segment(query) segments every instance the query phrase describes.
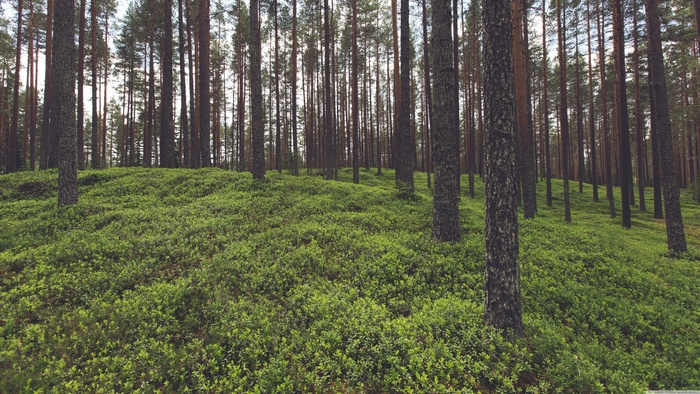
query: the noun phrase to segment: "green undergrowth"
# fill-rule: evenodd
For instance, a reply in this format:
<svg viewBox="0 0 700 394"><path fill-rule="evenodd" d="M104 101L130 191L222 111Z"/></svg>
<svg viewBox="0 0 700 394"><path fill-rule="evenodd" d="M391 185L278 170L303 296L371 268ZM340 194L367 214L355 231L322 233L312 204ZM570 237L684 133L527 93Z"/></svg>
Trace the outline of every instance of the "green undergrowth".
<svg viewBox="0 0 700 394"><path fill-rule="evenodd" d="M79 173L80 201L75 207L57 209L56 172L19 173L0 177L0 392L406 392L634 393L652 389L700 389L700 209L688 193L682 197L689 252L675 257L666 251L664 222L633 208L633 229L625 230L609 215L603 187L599 204L592 202L590 184L582 194L572 193L572 223L562 222L561 182L554 182L554 209L544 206L544 185L541 181L538 218L520 223L520 257L525 338L512 341L483 326L484 216L483 185L477 177L477 198L461 197L460 209L463 240L455 245L431 242L432 199L424 174L416 173L416 198L406 199L395 189L393 172L361 171L361 185L352 185L352 170L340 169L340 181L330 182L317 177L269 174L264 182L254 182L248 174L217 170L115 169Z"/></svg>

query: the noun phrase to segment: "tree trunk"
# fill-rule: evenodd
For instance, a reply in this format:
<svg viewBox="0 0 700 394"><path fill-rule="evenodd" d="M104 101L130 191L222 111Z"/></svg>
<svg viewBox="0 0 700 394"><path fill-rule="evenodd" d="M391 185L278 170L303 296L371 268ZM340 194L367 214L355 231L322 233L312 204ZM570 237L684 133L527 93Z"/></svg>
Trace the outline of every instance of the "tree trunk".
<svg viewBox="0 0 700 394"><path fill-rule="evenodd" d="M358 70L357 39L357 0L353 0L352 5L352 69L351 73L352 85L352 153L353 179L354 184L359 184L359 160L358 156L359 134L359 129L358 86Z"/></svg>
<svg viewBox="0 0 700 394"><path fill-rule="evenodd" d="M324 20L323 24L324 32L324 80L323 84L324 88L324 111L323 115L324 123L324 138L325 162L324 179L331 180L335 178L336 163L335 140L334 136L335 132L332 117L332 111L331 92L332 88L331 81L331 58L330 43L331 39L330 32L330 9L328 0L324 0Z"/></svg>
<svg viewBox="0 0 700 394"><path fill-rule="evenodd" d="M634 1L634 29L633 33L634 37L634 74L635 96L635 121L637 164L637 178L639 197L639 208L641 212L646 212L646 207L644 191L646 177L644 165L644 158L645 154L644 145L644 136L643 113L641 103L640 70L639 65L639 47L638 43L639 39L638 28L637 1Z"/></svg>
<svg viewBox="0 0 700 394"><path fill-rule="evenodd" d="M292 80L292 97L291 110L293 155L293 175L299 175L299 159L297 129L297 49L298 45L297 41L297 0L292 0L293 6L292 35L292 72L291 76Z"/></svg>
<svg viewBox="0 0 700 394"><path fill-rule="evenodd" d="M210 93L210 25L209 0L199 0L199 62L200 66L199 81L199 89L200 93L199 102L199 142L202 167L211 167L212 163L210 147L210 120L211 109L210 102L211 100Z"/></svg>
<svg viewBox="0 0 700 394"><path fill-rule="evenodd" d="M264 129L264 120L262 96L261 67L261 50L258 0L251 0L250 3L251 8L250 13L250 57L251 108L252 116L251 122L253 143L252 149L253 151L253 164L252 171L253 179L262 180L265 176Z"/></svg>
<svg viewBox="0 0 700 394"><path fill-rule="evenodd" d="M525 54L527 50L523 44L523 26L522 22L525 11L522 6L522 0L512 0L512 13L513 39L512 43L514 76L515 80L515 95L517 138L520 153L515 155L520 159L517 164L523 202L523 211L525 219L535 218L536 189L530 143L530 130L531 126L528 118L529 108L529 103L527 92L526 59Z"/></svg>
<svg viewBox="0 0 700 394"><path fill-rule="evenodd" d="M18 140L19 106L19 87L21 64L22 15L22 0L18 0L18 16L17 29L16 52L15 75L13 89L13 99L12 116L8 140L8 150L6 168L6 173L12 173L16 171L18 167L18 159L17 155L18 147Z"/></svg>
<svg viewBox="0 0 700 394"><path fill-rule="evenodd" d="M517 217L515 149L514 78L512 60L512 37L511 0L493 0L483 2L484 48L486 147L485 176L486 209L485 220L486 257L485 274L485 324L502 330L511 331L517 336L523 336L523 330L520 299L520 276L518 262L518 221Z"/></svg>
<svg viewBox="0 0 700 394"><path fill-rule="evenodd" d="M622 224L624 228L631 228L630 192L631 170L631 165L627 100L626 89L624 41L624 30L622 8L621 0L612 0L613 32L613 54L615 62L615 93L619 156L620 164L620 175L622 210Z"/></svg>
<svg viewBox="0 0 700 394"><path fill-rule="evenodd" d="M99 150L98 117L97 113L98 101L97 91L98 87L97 62L97 7L95 0L91 0L90 10L91 22L91 67L92 89L92 96L91 149L91 168L95 169L99 168L100 161Z"/></svg>
<svg viewBox="0 0 700 394"><path fill-rule="evenodd" d="M411 139L410 90L409 35L409 15L408 0L401 0L401 38L400 59L401 67L400 80L400 103L399 126L395 136L397 150L396 173L396 182L399 189L412 195L414 190L413 171L413 159Z"/></svg>
<svg viewBox="0 0 700 394"><path fill-rule="evenodd" d="M671 136L671 129L668 105L660 30L660 20L656 0L645 0L646 14L647 18L649 73L653 109L652 116L655 120L656 126L656 135L658 139L659 155L663 188L664 208L666 212L666 225L668 249L677 253L686 251L687 249L681 214L680 201L673 164L673 150Z"/></svg>
<svg viewBox="0 0 700 394"><path fill-rule="evenodd" d="M165 26L163 38L163 55L162 62L163 74L161 104L162 120L160 126L160 167L173 168L177 167L178 156L175 144L173 98L173 73L172 69L173 49L172 36L173 38L172 25L172 0L165 0L164 5L164 14Z"/></svg>
<svg viewBox="0 0 700 394"><path fill-rule="evenodd" d="M181 165L181 167L191 167L191 159L190 134L188 126L187 99L184 46L185 40L184 35L183 0L178 0L178 49L180 61L179 69L180 73L181 103L180 113L181 119L181 138L183 142L183 151L184 161Z"/></svg>
<svg viewBox="0 0 700 394"><path fill-rule="evenodd" d="M56 99L52 121L52 126L58 134L59 143L58 152L58 206L74 205L78 200L76 141L76 130L75 59L74 25L75 5L72 0L57 0L52 47L53 56L51 66L55 72L53 80L53 92Z"/></svg>
<svg viewBox="0 0 700 394"><path fill-rule="evenodd" d="M542 1L542 16L543 20L542 25L542 40L543 56L542 60L543 76L543 96L542 100L543 114L543 121L545 144L545 166L546 188L546 202L547 206L552 207L553 201L552 202L551 171L550 136L549 113L548 90L547 39L545 17L546 19L546 1Z"/></svg>
<svg viewBox="0 0 700 394"><path fill-rule="evenodd" d="M591 46L590 0L587 0L586 4L587 24L588 65L589 104L589 122L590 144L591 179L593 191L593 202L599 202L598 187L597 163L595 129L595 109L593 91L592 51Z"/></svg>
<svg viewBox="0 0 700 394"><path fill-rule="evenodd" d="M557 14L558 36L559 56L560 98L560 118L561 140L560 148L562 152L561 159L562 175L564 186L564 202L565 222L571 222L569 183L570 176L569 171L569 133L568 116L566 76L566 55L565 48L566 48L563 16L562 1L557 0Z"/></svg>
<svg viewBox="0 0 700 394"><path fill-rule="evenodd" d="M51 67L45 67L44 82L44 97L42 121L40 155L40 169L43 170L49 168L50 157L53 149L51 144L52 134L50 125L52 76ZM48 65L52 64L52 44L53 16L54 0L47 0L47 10L45 30L46 34L45 64Z"/></svg>
<svg viewBox="0 0 700 394"><path fill-rule="evenodd" d="M616 214L613 191L613 186L614 180L612 174L611 152L610 143L610 135L608 119L607 95L605 66L604 23L604 16L602 12L601 7L603 0L598 0L596 4L598 43L598 61L600 72L600 78L601 90L600 94L601 100L602 122L604 135L603 136L603 144L606 186L606 197L608 200L610 214L611 218L615 218Z"/></svg>
<svg viewBox="0 0 700 394"><path fill-rule="evenodd" d="M86 0L80 0L80 6L78 40L78 54L77 77L77 151L78 169L82 170L85 166L84 149L84 69L85 47L85 40L86 18L85 14L86 10Z"/></svg>
<svg viewBox="0 0 700 394"><path fill-rule="evenodd" d="M423 31L423 47L425 91L426 101L426 109L428 113L426 118L427 122L427 126L426 129L428 133L428 146L426 171L427 173L427 185L429 189L432 188L431 183L431 173L433 165L431 150L432 150L432 135L431 130L433 126L433 109L431 85L430 71L431 67L430 65L428 41L427 28L427 10L426 4L427 0L422 0L422 13L423 21L422 25Z"/></svg>
<svg viewBox="0 0 700 394"><path fill-rule="evenodd" d="M458 242L461 238L459 220L459 186L458 181L459 141L458 126L453 115L457 108L458 103L454 101L454 66L453 43L451 33L452 18L449 0L432 2L432 22L433 26L431 48L434 65L432 96L432 108L433 120L432 143L435 168L432 239L444 242Z"/></svg>

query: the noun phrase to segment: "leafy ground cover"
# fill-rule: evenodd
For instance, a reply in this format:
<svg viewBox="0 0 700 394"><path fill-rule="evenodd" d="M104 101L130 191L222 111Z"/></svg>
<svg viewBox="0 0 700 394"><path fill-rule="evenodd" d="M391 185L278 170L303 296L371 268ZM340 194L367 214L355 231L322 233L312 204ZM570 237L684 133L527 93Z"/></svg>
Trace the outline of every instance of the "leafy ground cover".
<svg viewBox="0 0 700 394"><path fill-rule="evenodd" d="M80 172L80 202L72 208L56 208L56 172L21 173L0 177L0 391L112 392L508 392L549 393L642 392L647 389L700 388L700 207L683 195L683 211L690 252L672 257L666 251L664 222L633 209L633 230L625 230L607 214L607 202L593 203L589 184L583 195L572 193L573 223L564 223L560 199L549 209L540 197L538 218L520 223L523 306L526 337L512 343L483 325L483 184L477 181L477 199L461 198L462 243L450 245L430 241L432 199L423 174L416 174L416 199L399 199L390 170L378 178L373 171L361 171L361 185L351 184L352 171L340 170L340 182L270 173L264 183L253 182L250 175L217 170L115 169ZM561 196L561 184L555 182L555 196Z"/></svg>

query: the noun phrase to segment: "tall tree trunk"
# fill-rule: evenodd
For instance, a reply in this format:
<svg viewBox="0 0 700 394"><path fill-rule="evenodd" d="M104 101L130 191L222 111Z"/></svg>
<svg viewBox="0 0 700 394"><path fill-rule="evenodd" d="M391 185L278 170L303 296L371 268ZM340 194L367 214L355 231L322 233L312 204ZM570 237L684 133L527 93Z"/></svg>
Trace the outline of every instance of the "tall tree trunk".
<svg viewBox="0 0 700 394"><path fill-rule="evenodd" d="M452 51L454 44L451 33L452 18L449 0L433 1L432 8L432 22L433 26L431 46L432 58L434 62L432 114L434 128L432 133L435 173L432 238L444 242L458 242L461 238L459 220L459 184L457 179L459 175L458 163L459 159L459 131L453 115L457 108L458 104L454 99L454 63L455 59Z"/></svg>
<svg viewBox="0 0 700 394"><path fill-rule="evenodd" d="M109 66L109 49L107 46L104 51L104 82L103 105L102 128L101 161L101 166L106 167L107 151L106 145L107 139L106 137L107 133L107 97ZM105 42L108 42L109 30L109 11L105 10ZM111 161L111 148L110 150L110 163Z"/></svg>
<svg viewBox="0 0 700 394"><path fill-rule="evenodd" d="M292 97L291 110L293 155L293 175L299 175L299 157L297 135L297 49L298 45L297 40L297 0L292 0L293 6L292 35L292 72L291 76L292 82Z"/></svg>
<svg viewBox="0 0 700 394"><path fill-rule="evenodd" d="M575 30L576 44L575 56L576 60L575 68L576 78L576 94L577 132L578 142L577 146L578 150L578 170L579 194L583 194L583 186L585 174L584 153L583 109L581 95L580 55L578 50L579 46L578 37L579 39L579 24L578 11L576 14Z"/></svg>
<svg viewBox="0 0 700 394"><path fill-rule="evenodd" d="M144 126L143 147L143 166L149 169L152 165L152 156L153 148L152 144L155 125L155 115L156 111L155 94L155 66L154 55L155 35L152 28L149 32L148 45L144 46L144 74L148 74L147 101L147 115ZM149 5L154 5L152 1ZM148 69L146 66L146 61L148 64ZM147 49L150 45L150 51Z"/></svg>
<svg viewBox="0 0 700 394"><path fill-rule="evenodd" d="M26 168L26 163L29 162L29 168L34 171L33 154L33 146L30 148L34 141L32 133L30 124L32 120L33 98L35 92L33 83L34 67L34 40L33 21L34 17L33 8L33 0L29 0L28 39L28 55L27 68L28 72L25 93L25 117L24 150L22 157L22 167Z"/></svg>
<svg viewBox="0 0 700 394"><path fill-rule="evenodd" d="M200 68L199 79L200 83L199 112L200 117L199 122L199 142L202 167L211 167L212 163L210 145L210 124L211 120L210 116L211 112L210 81L210 37L209 0L199 0L199 60Z"/></svg>
<svg viewBox="0 0 700 394"><path fill-rule="evenodd" d="M52 126L58 134L59 141L58 156L58 206L74 205L78 200L76 141L76 118L75 111L76 107L75 84L75 46L74 37L75 27L74 23L75 5L72 0L57 0L52 47L53 56L51 66L55 72L53 79L53 91L56 99L52 119Z"/></svg>
<svg viewBox="0 0 700 394"><path fill-rule="evenodd" d="M517 157L521 160L517 163L523 201L523 211L525 219L535 218L536 187L533 168L534 161L531 156L530 137L530 130L531 126L528 118L529 108L529 103L527 91L526 59L525 54L527 50L523 44L523 26L522 22L525 12L523 8L522 0L512 0L512 23L513 29L512 40L513 61L515 84L515 96L517 139L519 147Z"/></svg>
<svg viewBox="0 0 700 394"><path fill-rule="evenodd" d="M486 255L485 278L485 304L484 311L486 324L502 330L512 331L516 336L523 336L523 330L520 299L520 276L518 262L518 222L517 215L515 149L514 78L512 62L512 37L511 0L483 1L485 96L486 143L485 180L486 208L485 223Z"/></svg>
<svg viewBox="0 0 700 394"><path fill-rule="evenodd" d="M646 15L647 19L649 72L650 83L653 108L652 116L655 120L657 128L655 133L658 138L659 153L663 190L664 208L666 212L666 225L668 249L673 252L684 252L687 248L683 226L681 213L679 193L677 186L673 162L673 152L668 104L660 29L660 20L656 0L645 0Z"/></svg>
<svg viewBox="0 0 700 394"><path fill-rule="evenodd" d="M190 150L190 168L197 168L201 167L200 151L199 146L199 116L196 110L196 92L195 75L196 71L193 53L193 41L192 36L194 19L190 12L191 6L189 1L187 1L185 7L187 23L188 60L189 78L190 108Z"/></svg>
<svg viewBox="0 0 700 394"><path fill-rule="evenodd" d="M614 180L612 174L611 152L610 143L610 134L608 118L607 91L606 85L605 58L604 18L601 8L603 0L597 0L596 4L598 44L598 61L600 72L600 90L603 133L603 144L605 172L606 186L606 195L609 205L610 216L615 219L616 213L613 191L613 186Z"/></svg>
<svg viewBox="0 0 700 394"><path fill-rule="evenodd" d="M163 54L162 63L163 73L161 105L162 120L160 126L160 167L173 168L177 167L178 156L175 144L174 121L173 96L173 78L172 61L173 57L172 28L172 0L165 0L164 5L164 15L165 25L163 39Z"/></svg>
<svg viewBox="0 0 700 394"><path fill-rule="evenodd" d="M564 22L563 17L563 9L562 0L557 0L557 17L558 35L559 57L560 97L560 115L561 143L560 145L562 153L561 158L562 175L564 186L564 202L565 222L571 222L569 183L570 176L569 171L569 131L568 118L566 64L566 53L565 32L563 26Z"/></svg>
<svg viewBox="0 0 700 394"><path fill-rule="evenodd" d="M390 158L390 166L396 168L395 163L395 159L397 155L395 137L400 126L400 90L400 67L399 60L398 21L398 5L397 0L392 0L392 27L393 49L393 86L394 98L393 115L394 113L393 129L390 138L391 153ZM398 177L398 172L396 172L394 177Z"/></svg>
<svg viewBox="0 0 700 394"><path fill-rule="evenodd" d="M621 177L622 224L626 229L631 227L630 191L631 171L631 165L627 100L626 89L624 41L624 31L622 7L621 0L612 0L613 32L613 54L615 62L615 94L617 121L618 142Z"/></svg>
<svg viewBox="0 0 700 394"><path fill-rule="evenodd" d="M641 103L640 68L639 65L639 45L637 1L635 0L634 3L634 73L635 97L635 124L637 163L637 178L639 197L639 208L641 212L646 212L646 207L644 191L646 177L644 165L644 158L645 154L644 145L644 136L643 113Z"/></svg>
<svg viewBox="0 0 700 394"><path fill-rule="evenodd" d="M253 144L252 148L253 160L252 174L254 179L261 180L265 178L264 127L264 120L262 96L261 67L261 45L260 38L259 7L258 0L251 0L250 3L251 8L250 13L250 57L251 109L252 117L251 121Z"/></svg>
<svg viewBox="0 0 700 394"><path fill-rule="evenodd" d="M359 185L359 160L358 156L359 134L359 127L358 88L358 69L357 38L357 0L353 0L352 3L352 67L351 75L352 83L352 154L353 178L353 182Z"/></svg>
<svg viewBox="0 0 700 394"><path fill-rule="evenodd" d="M414 189L413 172L413 158L410 125L411 127L410 102L410 75L409 20L409 15L408 0L401 0L401 46L400 50L401 70L400 76L401 80L400 89L401 89L399 127L396 134L397 157L396 168L396 179L397 185L401 190L405 190L409 195L413 194Z"/></svg>
<svg viewBox="0 0 700 394"><path fill-rule="evenodd" d="M587 0L586 4L587 16L587 34L588 56L588 74L589 96L589 123L590 143L591 179L593 191L593 202L599 202L598 187L597 162L595 128L595 110L593 91L593 77L592 60L591 37L591 25L590 21L591 17L590 4L591 0Z"/></svg>
<svg viewBox="0 0 700 394"><path fill-rule="evenodd" d="M94 0L91 0L90 11L91 23L90 21L91 37L91 57L92 99L91 143L91 168L95 169L99 168L100 161L99 150L99 141L98 126L99 122L98 117L98 99L97 92L98 88L97 61L97 5Z"/></svg>
<svg viewBox="0 0 700 394"><path fill-rule="evenodd" d="M183 0L178 0L178 49L180 61L179 70L180 74L181 102L180 114L181 130L181 137L183 144L184 162L180 165L183 167L191 167L191 157L190 134L188 124L187 99L185 63L185 54L184 50L185 40L184 35Z"/></svg>
<svg viewBox="0 0 700 394"><path fill-rule="evenodd" d="M547 50L546 14L546 1L542 1L542 41L543 55L542 59L543 77L543 96L542 100L543 114L542 112L545 143L545 166L546 188L546 202L547 206L552 207L552 192L551 179L552 175L551 170L550 137L549 112L548 89L548 68L547 61L548 57Z"/></svg>
<svg viewBox="0 0 700 394"><path fill-rule="evenodd" d="M44 96L42 122L40 154L40 169L43 170L49 168L49 158L53 149L51 142L52 138L50 125L52 76L51 67L45 67L44 82ZM52 64L52 44L53 16L54 0L47 0L47 10L45 30L46 34L45 64L48 65Z"/></svg>
<svg viewBox="0 0 700 394"><path fill-rule="evenodd" d="M8 151L6 167L6 173L14 173L18 167L18 157L17 159L18 144L19 103L19 85L21 65L22 15L22 0L18 0L18 19L17 26L16 53L15 72L13 90L13 99L12 116L8 138Z"/></svg>
<svg viewBox="0 0 700 394"><path fill-rule="evenodd" d="M433 166L432 153L432 134L431 130L433 126L433 109L431 85L430 71L431 67L430 65L428 41L427 28L427 9L426 4L427 0L422 0L422 14L423 20L422 24L423 32L423 50L424 72L425 93L426 99L426 108L428 113L426 118L427 124L426 129L428 133L428 142L427 165L426 167L428 188L432 188L431 183L431 178L430 174Z"/></svg>
<svg viewBox="0 0 700 394"><path fill-rule="evenodd" d="M275 93L276 113L275 117L276 121L275 162L275 166L278 172L282 173L282 161L281 131L280 110L279 77L279 42L278 19L278 1L274 0L274 23L275 45L274 61L275 83Z"/></svg>
<svg viewBox="0 0 700 394"><path fill-rule="evenodd" d="M82 170L85 166L84 149L84 65L85 51L86 7L86 0L80 0L80 6L78 40L78 54L77 77L77 151L78 169Z"/></svg>
<svg viewBox="0 0 700 394"><path fill-rule="evenodd" d="M330 10L328 0L324 0L324 20L323 24L324 32L324 121L325 166L324 179L331 180L335 178L336 163L335 140L335 133L332 115L332 111L331 92L332 88L331 81L331 59L330 42L331 38L330 33Z"/></svg>

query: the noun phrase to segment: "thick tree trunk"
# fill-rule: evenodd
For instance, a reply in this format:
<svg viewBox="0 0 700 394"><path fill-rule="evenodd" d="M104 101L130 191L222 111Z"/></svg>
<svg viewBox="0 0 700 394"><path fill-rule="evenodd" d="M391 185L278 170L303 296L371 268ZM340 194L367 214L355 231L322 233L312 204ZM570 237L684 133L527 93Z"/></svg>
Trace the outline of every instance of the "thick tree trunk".
<svg viewBox="0 0 700 394"><path fill-rule="evenodd" d="M199 81L200 91L199 104L199 142L202 167L211 167L212 163L210 144L210 123L211 119L210 92L210 25L209 0L199 0L199 62L200 66Z"/></svg>
<svg viewBox="0 0 700 394"><path fill-rule="evenodd" d="M357 0L353 0L352 5L352 60L351 58L352 66L351 76L352 82L352 155L353 181L355 184L359 184L359 160L358 156L359 138L359 123L358 92L358 65L357 42Z"/></svg>
<svg viewBox="0 0 700 394"><path fill-rule="evenodd" d="M397 150L396 173L396 182L399 189L412 195L414 190L413 171L413 158L411 138L411 125L410 78L409 17L408 0L401 0L401 19L400 23L401 33L400 39L401 43L400 54L401 70L400 77L401 81L400 86L400 103L399 126L395 136Z"/></svg>
<svg viewBox="0 0 700 394"><path fill-rule="evenodd" d="M566 48L564 27L563 6L561 0L557 0L557 14L558 36L559 56L560 98L560 105L559 114L560 118L561 140L560 148L562 152L561 159L562 175L564 186L564 205L565 221L570 223L571 219L570 204L569 181L570 178L569 145L568 105L567 100L566 56Z"/></svg>
<svg viewBox="0 0 700 394"><path fill-rule="evenodd" d="M485 222L486 255L485 292L485 320L486 324L502 330L512 331L516 336L523 336L523 330L520 299L520 276L518 262L518 231L515 168L514 95L514 79L512 61L512 41L511 0L491 0L483 2L485 95L486 147L485 176L486 209Z"/></svg>
<svg viewBox="0 0 700 394"><path fill-rule="evenodd" d="M638 46L639 37L638 30L637 1L634 1L634 75L635 97L635 123L637 166L637 178L639 197L639 208L641 212L646 212L646 206L644 190L646 177L644 165L644 158L645 154L644 143L644 122L641 101L640 71L639 62L639 44Z"/></svg>
<svg viewBox="0 0 700 394"><path fill-rule="evenodd" d="M86 10L86 0L80 0L78 43L77 87L77 153L78 167L81 171L85 167L84 148L84 70L85 48L85 40L86 18L85 14Z"/></svg>
<svg viewBox="0 0 700 394"><path fill-rule="evenodd" d="M332 115L333 112L332 107L331 92L332 88L331 79L331 53L330 49L331 45L330 24L330 9L328 0L324 0L324 19L323 23L324 35L324 65L324 80L323 84L324 88L324 111L323 115L324 125L324 153L325 163L324 178L328 180L335 179L336 163L337 157L335 149L335 130Z"/></svg>
<svg viewBox="0 0 700 394"><path fill-rule="evenodd" d="M252 174L254 179L261 180L265 178L264 127L264 120L262 96L261 67L261 45L260 38L259 7L258 0L251 0L250 4L251 8L250 15L250 57L251 111L252 117L251 121L253 145L252 148L253 159Z"/></svg>
<svg viewBox="0 0 700 394"><path fill-rule="evenodd" d="M529 108L529 103L527 92L526 59L525 54L527 49L523 46L523 13L522 0L512 0L513 50L513 61L515 84L515 94L516 116L517 139L520 153L515 155L520 159L517 164L522 196L524 219L535 218L536 187L533 168L534 161L531 156L530 137L530 123L528 118Z"/></svg>
<svg viewBox="0 0 700 394"><path fill-rule="evenodd" d="M631 172L631 159L629 133L629 126L626 89L625 52L624 51L624 27L621 0L612 0L613 32L613 54L615 62L615 97L620 167L621 201L622 209L622 225L626 228L631 228L631 196L630 192Z"/></svg>
<svg viewBox="0 0 700 394"><path fill-rule="evenodd" d="M591 180L593 191L593 202L599 202L598 188L597 161L596 149L595 126L595 118L593 88L592 50L591 43L591 26L590 21L591 17L590 10L590 0L587 0L586 4L587 24L588 65L589 104L589 124L590 144Z"/></svg>
<svg viewBox="0 0 700 394"><path fill-rule="evenodd" d="M58 154L58 206L74 205L78 200L76 141L76 132L75 57L74 26L75 5L72 0L57 0L53 37L53 55L51 67L55 70L53 81L53 89L55 100L54 111L52 115L52 126L58 134L59 143Z"/></svg>
<svg viewBox="0 0 700 394"><path fill-rule="evenodd" d="M603 0L597 0L596 4L598 43L598 61L600 72L600 78L601 90L600 95L601 99L603 135L603 145L606 185L606 195L609 205L610 217L615 218L616 214L613 190L613 186L614 180L612 174L611 152L610 143L610 134L608 118L607 91L606 84L605 61L604 19L601 7Z"/></svg>
<svg viewBox="0 0 700 394"><path fill-rule="evenodd" d="M439 241L448 242L456 242L461 239L459 219L459 184L457 179L459 175L458 163L459 159L459 131L453 115L457 110L458 103L454 101L454 63L455 59L452 50L454 44L451 35L451 10L449 0L433 1L432 8L432 22L433 26L431 48L434 69L432 95L432 105L433 122L432 141L435 176L434 192L432 238Z"/></svg>
<svg viewBox="0 0 700 394"><path fill-rule="evenodd" d="M180 110L181 122L181 138L183 142L183 151L184 161L181 165L181 167L191 167L191 156L190 135L188 122L187 101L186 79L185 66L185 54L184 50L185 40L184 35L183 0L178 0L178 49L180 61L179 70L180 70L181 106Z"/></svg>
<svg viewBox="0 0 700 394"><path fill-rule="evenodd" d="M51 142L52 138L52 134L50 125L51 111L51 98L52 76L51 67L45 67L44 86L44 97L41 136L40 157L40 169L43 170L49 168L50 157L53 150ZM45 30L46 30L46 49L45 64L48 65L52 64L52 44L53 16L54 0L47 0L47 10Z"/></svg>
<svg viewBox="0 0 700 394"><path fill-rule="evenodd" d="M97 91L98 87L97 60L97 7L95 0L91 0L90 10L91 22L91 66L92 88L92 101L91 144L91 168L96 169L100 167L99 143L98 122L98 100Z"/></svg>
<svg viewBox="0 0 700 394"><path fill-rule="evenodd" d="M660 20L656 0L645 0L648 36L648 50L651 96L653 103L653 111L652 115L655 119L656 127L656 135L658 139L659 155L663 188L664 208L666 212L666 225L668 249L673 252L685 252L687 248L682 220L679 195L673 163L673 151L670 120L668 108L668 104L660 29Z"/></svg>
<svg viewBox="0 0 700 394"><path fill-rule="evenodd" d="M21 65L22 16L22 0L18 0L18 16L17 29L16 52L15 75L13 89L13 99L12 116L8 138L8 150L6 166L6 173L14 173L18 167L18 159L17 155L18 147L18 138L19 108L19 85Z"/></svg>
<svg viewBox="0 0 700 394"><path fill-rule="evenodd" d="M162 119L160 127L160 166L167 168L174 168L178 166L178 157L175 144L174 121L173 98L173 78L172 61L173 57L172 28L172 0L165 0L164 5L164 14L165 26L163 38L163 55L162 62L163 74L161 104Z"/></svg>
<svg viewBox="0 0 700 394"><path fill-rule="evenodd" d="M547 36L545 19L546 17L546 1L542 1L542 16L543 20L542 27L542 39L543 57L542 61L543 75L543 96L542 100L543 114L543 121L545 144L545 166L546 188L546 202L547 206L552 207L553 202L552 199L551 170L550 137L549 114L548 87L547 42Z"/></svg>
<svg viewBox="0 0 700 394"><path fill-rule="evenodd" d="M274 23L275 45L274 62L275 84L275 100L276 108L275 117L276 129L275 152L275 166L278 172L282 173L282 155L281 132L280 107L279 100L280 102L279 85L279 43L278 20L278 6L277 0L274 0Z"/></svg>

